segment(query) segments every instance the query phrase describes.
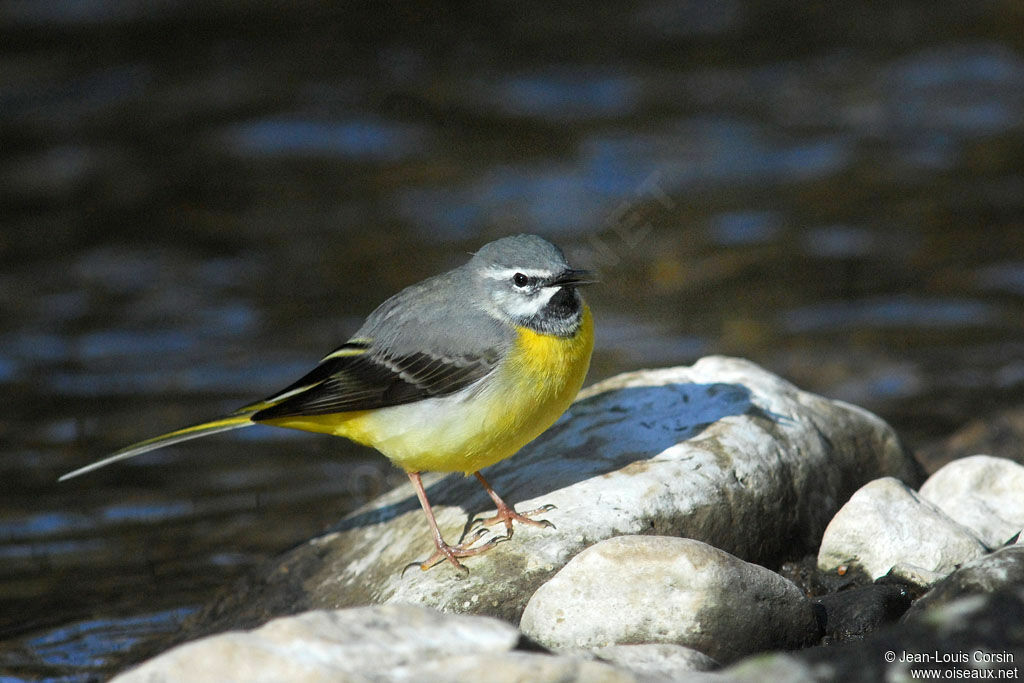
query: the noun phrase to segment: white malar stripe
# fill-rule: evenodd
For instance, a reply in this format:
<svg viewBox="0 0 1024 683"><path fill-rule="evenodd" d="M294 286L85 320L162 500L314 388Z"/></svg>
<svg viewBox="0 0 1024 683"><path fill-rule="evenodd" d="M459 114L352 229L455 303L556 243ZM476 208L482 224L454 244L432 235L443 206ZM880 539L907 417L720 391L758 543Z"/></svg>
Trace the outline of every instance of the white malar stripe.
<svg viewBox="0 0 1024 683"><path fill-rule="evenodd" d="M507 302L506 309L507 313L516 318L529 318L539 313L546 307L550 300L561 288L557 286L546 287L538 291L532 296L528 298L525 297L521 298L517 297L513 300Z"/></svg>
<svg viewBox="0 0 1024 683"><path fill-rule="evenodd" d="M484 276L489 279L500 280L511 279L517 272L532 278L539 278L544 279L553 277L555 274L552 270L531 268L489 268L484 270Z"/></svg>

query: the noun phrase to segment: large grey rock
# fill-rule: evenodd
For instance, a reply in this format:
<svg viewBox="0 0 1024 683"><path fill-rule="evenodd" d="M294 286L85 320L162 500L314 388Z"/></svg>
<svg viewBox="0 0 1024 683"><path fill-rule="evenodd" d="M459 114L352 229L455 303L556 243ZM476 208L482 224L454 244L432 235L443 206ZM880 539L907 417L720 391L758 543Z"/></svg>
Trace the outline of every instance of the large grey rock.
<svg viewBox="0 0 1024 683"><path fill-rule="evenodd" d="M762 567L747 563L721 550L692 539L649 536L625 536L605 540L580 553L533 595L524 611L520 627L526 635L554 651L640 643L674 643L695 649L724 664L752 652L804 646L821 637L811 603L792 582Z"/></svg>
<svg viewBox="0 0 1024 683"><path fill-rule="evenodd" d="M893 566L901 563L917 566L936 576L946 576L958 566L986 553L987 548L971 531L957 523L897 479L886 477L870 482L857 491L835 516L824 533L818 555L818 568L827 572L845 564L861 568L874 579L887 574Z"/></svg>
<svg viewBox="0 0 1024 683"><path fill-rule="evenodd" d="M983 455L976 455L951 462L933 474L921 487L920 496L933 504L959 523L969 528L990 547L999 547L1024 528L1024 466L1010 460Z"/></svg>
<svg viewBox="0 0 1024 683"><path fill-rule="evenodd" d="M697 538L749 561L771 563L815 550L825 525L841 504L865 481L889 474L917 486L921 471L883 420L857 407L806 393L748 361L712 356L694 365L624 374L590 387L552 428L513 457L488 469L486 475L505 499L522 511L553 503L558 508L544 515L557 529L517 526L514 538L486 554L464 561L471 573L464 579L444 563L429 571L403 570L408 563L424 559L433 550L424 517L411 487L401 486L346 518L335 531L295 548L193 619L190 635L253 625L277 615L309 609L392 602L415 603L452 611L495 615L516 624L531 593L581 550L603 539L626 534L656 534ZM475 480L456 475L428 479L428 491L445 537L455 541L471 517L489 512L492 504Z"/></svg>
<svg viewBox="0 0 1024 683"><path fill-rule="evenodd" d="M424 663L459 659L472 652L479 667L490 658L503 656L516 646L520 634L510 625L492 618L442 614L422 607L390 605L334 611L314 611L274 620L255 630L245 632L233 631L205 638L176 647L115 678L118 683L204 682L245 681L249 683L289 681L304 682L350 680L400 680L404 672L414 672ZM452 680L438 672L437 677L419 676L417 680Z"/></svg>

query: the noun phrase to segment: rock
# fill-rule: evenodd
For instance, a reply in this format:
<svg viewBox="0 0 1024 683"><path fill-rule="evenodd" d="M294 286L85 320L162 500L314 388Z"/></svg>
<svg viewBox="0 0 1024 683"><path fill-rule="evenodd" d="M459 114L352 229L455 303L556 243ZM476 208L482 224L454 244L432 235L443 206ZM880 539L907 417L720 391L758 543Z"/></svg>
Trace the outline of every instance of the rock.
<svg viewBox="0 0 1024 683"><path fill-rule="evenodd" d="M948 576L915 602L907 617L911 618L921 612L945 604L962 597L993 592L1003 587L1024 584L1024 546L1014 545L999 550L966 564Z"/></svg>
<svg viewBox="0 0 1024 683"><path fill-rule="evenodd" d="M1018 679L1024 657L1024 587L998 589L995 593L962 598L912 619L881 629L860 641L781 654L772 654L744 660L715 674L703 674L710 683L716 675L723 682L777 680L791 682L825 683L839 680L852 683L874 683L878 681L910 681L925 675L911 676L912 668L938 680L963 679ZM942 660L938 662L917 661L927 657Z"/></svg>
<svg viewBox="0 0 1024 683"><path fill-rule="evenodd" d="M921 487L920 496L932 503L950 517L971 530L990 547L999 547L1019 533L1024 526L1024 466L1010 460L983 455L976 455L951 462L932 475Z"/></svg>
<svg viewBox="0 0 1024 683"><path fill-rule="evenodd" d="M791 582L764 568L743 561L723 551L696 540L670 537L626 536L605 540L580 553L532 596L522 616L521 631L530 638L553 650L600 647L618 644L671 643L693 648L725 664L741 656L770 649L802 647L820 636L811 604Z"/></svg>
<svg viewBox="0 0 1024 683"><path fill-rule="evenodd" d="M941 581L947 575L944 573L930 571L909 563L901 562L897 562L890 570L886 577L902 583L911 585L920 588L927 588Z"/></svg>
<svg viewBox="0 0 1024 683"><path fill-rule="evenodd" d="M824 619L824 630L826 642L840 642L859 639L883 626L896 620L911 606L911 593L907 587L892 583L878 583L870 585L858 587L817 598L813 604L820 606Z"/></svg>
<svg viewBox="0 0 1024 683"><path fill-rule="evenodd" d="M562 657L526 652L509 652L490 656L472 655L424 661L384 671L368 671L364 680L395 682L399 681L450 683L458 681L473 681L484 680L488 683L521 683L525 681L560 683L640 683L641 679L631 672L600 662L571 657ZM646 677L642 683L652 683Z"/></svg>
<svg viewBox="0 0 1024 683"><path fill-rule="evenodd" d="M818 567L825 572L845 565L859 566L873 578L884 577L896 563L909 563L930 572L947 575L959 565L986 554L987 548L972 532L957 523L898 480L886 477L868 483L856 492L830 522L823 536L818 556Z"/></svg>
<svg viewBox="0 0 1024 683"><path fill-rule="evenodd" d="M398 676L403 671L415 671L424 664L460 660L472 652L477 667L490 666L489 660L505 655L516 646L520 636L513 626L492 618L442 614L422 607L389 605L332 611L314 611L274 620L255 630L244 632L235 631L208 637L176 647L115 678L118 683L159 683L163 681L239 681L256 682L350 680L349 676L379 677L393 668ZM453 680L440 675L418 680ZM609 681L623 679L606 676Z"/></svg>
<svg viewBox="0 0 1024 683"><path fill-rule="evenodd" d="M614 645L592 649L591 654L600 660L630 671L639 676L676 680L682 673L696 671L710 671L719 668L719 663L697 650L674 644L661 643L657 644Z"/></svg>
<svg viewBox="0 0 1024 683"><path fill-rule="evenodd" d="M836 671L826 665L813 665L790 655L776 653L747 658L699 683L747 683L762 683L766 681L785 683L818 683L847 680L837 675Z"/></svg>
<svg viewBox="0 0 1024 683"><path fill-rule="evenodd" d="M549 503L558 507L545 515L557 529L517 526L514 538L483 555L464 561L471 573L464 579L443 563L430 571L402 570L412 561L425 559L432 549L426 523L411 486L401 486L347 517L336 530L294 549L234 588L192 620L186 636L255 625L273 616L309 609L393 602L421 604L448 611L494 615L516 624L531 594L581 550L603 539L626 534L654 534L697 538L749 561L772 564L816 549L823 529L839 506L865 481L890 474L916 486L922 478L919 466L902 448L895 434L882 420L857 407L806 393L748 361L712 356L687 367L627 373L590 387L552 428L513 457L487 469L486 476L505 499L525 511ZM488 512L492 504L475 479L455 476L425 478L440 526L448 539L455 540L471 518Z"/></svg>

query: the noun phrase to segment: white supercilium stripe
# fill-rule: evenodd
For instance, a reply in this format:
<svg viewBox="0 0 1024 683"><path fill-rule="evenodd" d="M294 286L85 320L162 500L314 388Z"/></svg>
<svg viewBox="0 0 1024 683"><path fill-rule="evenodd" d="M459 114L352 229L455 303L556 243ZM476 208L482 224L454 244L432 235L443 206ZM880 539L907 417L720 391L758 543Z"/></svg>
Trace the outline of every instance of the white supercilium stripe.
<svg viewBox="0 0 1024 683"><path fill-rule="evenodd" d="M490 279L501 280L509 279L518 273L525 275L528 277L544 279L553 277L554 273L548 269L510 268L495 268L486 268L483 272L485 277Z"/></svg>

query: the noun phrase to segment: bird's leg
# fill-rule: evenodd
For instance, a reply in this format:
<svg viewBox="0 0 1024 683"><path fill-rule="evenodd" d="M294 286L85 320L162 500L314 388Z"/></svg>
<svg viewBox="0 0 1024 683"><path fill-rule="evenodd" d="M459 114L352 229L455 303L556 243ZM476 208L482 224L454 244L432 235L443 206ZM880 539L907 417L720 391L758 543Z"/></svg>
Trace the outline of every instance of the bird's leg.
<svg viewBox="0 0 1024 683"><path fill-rule="evenodd" d="M468 570L456 558L473 556L490 549L504 538L494 539L480 546L471 549L462 544L454 547L447 544L444 540L439 529L420 477L419 472L406 472L414 487L421 505L428 519L432 532L436 548L435 552L427 560L420 564L421 570L425 571L446 559L463 575L468 575Z"/></svg>
<svg viewBox="0 0 1024 683"><path fill-rule="evenodd" d="M513 536L513 521L534 526L554 528L554 524L547 520L535 520L530 517L555 509L555 505L545 505L539 508L523 513L517 513L512 506L505 503L478 470L474 474L497 506L497 515L477 522L484 527L503 522L507 532L506 540Z"/></svg>

